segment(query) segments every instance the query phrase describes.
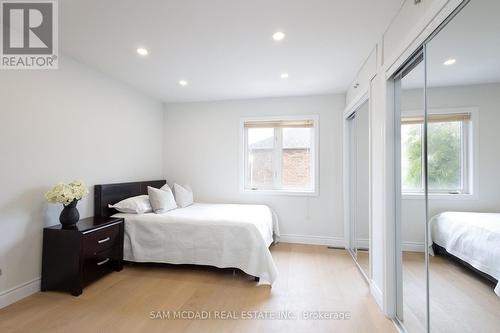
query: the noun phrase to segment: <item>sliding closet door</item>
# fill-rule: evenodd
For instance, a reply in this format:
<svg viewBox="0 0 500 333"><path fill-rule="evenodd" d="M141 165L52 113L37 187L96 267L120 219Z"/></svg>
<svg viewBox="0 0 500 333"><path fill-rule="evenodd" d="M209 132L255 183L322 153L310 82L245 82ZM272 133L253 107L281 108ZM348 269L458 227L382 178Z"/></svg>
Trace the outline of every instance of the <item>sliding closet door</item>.
<svg viewBox="0 0 500 333"><path fill-rule="evenodd" d="M422 50L397 74L395 82L396 122L396 149L397 173L396 177L397 209L396 213L397 219L396 235L397 253L397 318L409 333L427 332L428 321L427 290L427 277L425 247L427 209L426 204L426 170L425 166L426 146L425 138L426 130L425 95L425 64Z"/></svg>
<svg viewBox="0 0 500 333"><path fill-rule="evenodd" d="M500 251L500 203L498 170L500 170L500 25L500 1L474 0L464 2L424 44L421 53L415 56L395 77L396 126L397 192L399 196L397 202L397 264L398 270L397 317L408 332L498 332L500 327Z"/></svg>
<svg viewBox="0 0 500 333"><path fill-rule="evenodd" d="M369 264L369 232L370 228L369 223L369 163L369 103L367 100L361 107L357 109L355 118L356 126L356 188L356 193L355 197L356 203L356 221L354 233L356 246L357 262L367 277L370 277Z"/></svg>
<svg viewBox="0 0 500 333"><path fill-rule="evenodd" d="M349 235L350 251L352 255L365 275L369 277L370 273L369 264L369 240L370 236L369 213L369 162L369 125L369 102L365 101L347 120L348 171L349 177Z"/></svg>
<svg viewBox="0 0 500 333"><path fill-rule="evenodd" d="M428 133L428 170L430 229L429 246L434 245L435 255L429 256L430 332L500 332L500 289L495 293L496 281L500 275L500 179L498 175L500 168L500 1L474 0L468 3L443 29L426 44L427 77Z"/></svg>

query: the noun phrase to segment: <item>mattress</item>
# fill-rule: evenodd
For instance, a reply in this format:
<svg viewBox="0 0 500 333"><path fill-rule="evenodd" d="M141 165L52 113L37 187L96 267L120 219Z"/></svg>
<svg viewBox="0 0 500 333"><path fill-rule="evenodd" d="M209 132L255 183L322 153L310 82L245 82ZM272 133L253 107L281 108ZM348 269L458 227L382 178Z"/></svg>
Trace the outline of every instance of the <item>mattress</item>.
<svg viewBox="0 0 500 333"><path fill-rule="evenodd" d="M433 242L447 250L451 254L466 262L475 268L493 277L497 280L500 280L500 214L493 213L451 212L445 212L434 216L429 223L431 246ZM495 289L495 293L500 297L500 282Z"/></svg>
<svg viewBox="0 0 500 333"><path fill-rule="evenodd" d="M262 283L273 283L277 276L277 270L268 246L279 240L279 228L276 216L268 206L260 205L213 204L196 203L185 208L179 208L163 214L126 214L120 213L112 216L124 218L125 222L124 249L124 260L135 262L142 262L207 265L222 268L238 268L246 273L260 278Z"/></svg>

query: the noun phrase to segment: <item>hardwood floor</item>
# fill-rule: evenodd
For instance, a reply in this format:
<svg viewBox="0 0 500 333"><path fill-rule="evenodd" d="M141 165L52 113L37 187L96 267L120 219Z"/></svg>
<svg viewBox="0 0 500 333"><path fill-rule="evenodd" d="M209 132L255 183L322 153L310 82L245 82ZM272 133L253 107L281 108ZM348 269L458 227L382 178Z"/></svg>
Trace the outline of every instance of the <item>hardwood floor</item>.
<svg viewBox="0 0 500 333"><path fill-rule="evenodd" d="M403 319L404 325L408 332L413 333L422 333L426 332L426 324L425 320L426 312L426 288L425 263L424 261L425 257L423 253L411 252L403 252Z"/></svg>
<svg viewBox="0 0 500 333"><path fill-rule="evenodd" d="M443 256L430 256L430 305L431 331L440 333L455 332L459 333L492 332L498 332L500 327L500 298L494 292L494 284L459 264ZM425 332L425 278L424 253L405 252L403 258L404 275L403 286L405 325L409 333Z"/></svg>
<svg viewBox="0 0 500 333"><path fill-rule="evenodd" d="M126 265L122 272L110 275L89 286L79 298L65 294L52 292L38 293L10 306L0 310L0 333L35 332L39 333L120 332L232 332L396 332L392 322L385 317L369 293L368 287L348 253L343 250L332 250L325 247L289 244L280 244L271 248L280 275L272 288L266 285L257 285L251 278L240 272L233 276L232 271L211 269L204 267ZM217 311L234 311L239 318L242 311L273 311L274 315L288 311L299 317L294 320L229 320L213 319ZM207 311L213 318L207 320L149 319L152 311ZM305 320L299 316L305 311L349 312L349 320Z"/></svg>

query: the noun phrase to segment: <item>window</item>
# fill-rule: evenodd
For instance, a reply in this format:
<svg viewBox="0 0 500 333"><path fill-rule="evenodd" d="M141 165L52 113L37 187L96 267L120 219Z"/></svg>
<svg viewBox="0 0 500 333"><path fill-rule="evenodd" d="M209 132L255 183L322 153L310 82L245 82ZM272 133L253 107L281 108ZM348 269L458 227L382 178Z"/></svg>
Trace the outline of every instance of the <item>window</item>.
<svg viewBox="0 0 500 333"><path fill-rule="evenodd" d="M428 116L428 184L430 193L470 194L470 152L471 113L448 113L446 114L432 114ZM423 116L403 116L401 122L402 183L403 193L424 193L423 160Z"/></svg>
<svg viewBox="0 0 500 333"><path fill-rule="evenodd" d="M250 191L259 191L296 192L301 193L305 192L312 193L316 192L316 181L315 168L317 164L316 151L317 139L316 132L318 117L297 117L291 118L248 120L243 120L244 142L244 189Z"/></svg>

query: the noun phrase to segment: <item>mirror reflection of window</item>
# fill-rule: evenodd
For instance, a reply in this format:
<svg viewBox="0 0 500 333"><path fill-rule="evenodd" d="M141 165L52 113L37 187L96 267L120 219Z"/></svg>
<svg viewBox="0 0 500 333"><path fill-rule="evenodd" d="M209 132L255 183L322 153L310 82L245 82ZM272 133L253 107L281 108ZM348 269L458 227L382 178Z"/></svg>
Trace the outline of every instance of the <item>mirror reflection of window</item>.
<svg viewBox="0 0 500 333"><path fill-rule="evenodd" d="M469 140L471 128L471 115L467 113L447 113L443 114L433 113L428 115L428 171L429 193L436 193L461 194L469 193L468 182L470 175L468 166L471 152L469 145ZM401 132L402 152L402 182L403 192L409 194L424 194L423 159L423 132L424 122L422 117L403 116Z"/></svg>

